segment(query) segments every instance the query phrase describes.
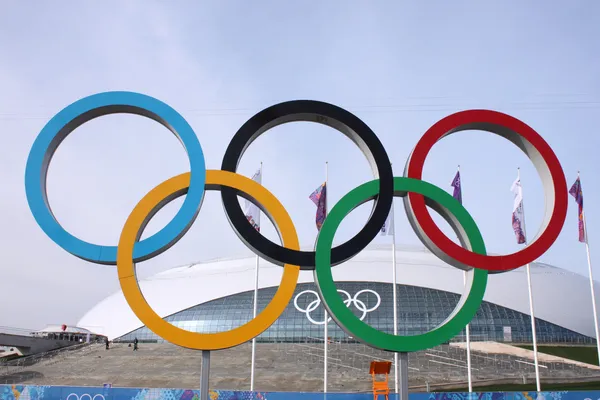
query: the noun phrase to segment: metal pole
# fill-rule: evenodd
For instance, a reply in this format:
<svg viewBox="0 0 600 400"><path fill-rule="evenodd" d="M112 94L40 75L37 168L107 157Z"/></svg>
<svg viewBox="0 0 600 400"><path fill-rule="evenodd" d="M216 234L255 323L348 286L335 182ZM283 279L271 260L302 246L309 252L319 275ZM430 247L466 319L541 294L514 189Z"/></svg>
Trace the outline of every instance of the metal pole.
<svg viewBox="0 0 600 400"><path fill-rule="evenodd" d="M528 263L526 267L527 278L528 282L529 302L531 322L532 334L533 347L534 355L534 360L536 379L536 383L537 393L541 392L540 376L539 371L538 353L537 348L537 339L535 321L533 299L531 277L530 264ZM525 244L527 244L527 237L525 220L524 205L524 197L521 201L521 205L523 212L523 230L525 237ZM521 191L523 187L520 181L520 168L518 168L518 179L521 186Z"/></svg>
<svg viewBox="0 0 600 400"><path fill-rule="evenodd" d="M467 361L468 384L468 389L469 393L471 393L473 388L472 387L472 381L471 360L470 337L470 323L466 325L466 339ZM467 275L467 271L463 271L463 278L465 286L466 286Z"/></svg>
<svg viewBox="0 0 600 400"><path fill-rule="evenodd" d="M596 304L594 284L589 246L588 239L588 234L587 225L585 217L585 212L582 211L584 224L584 228L586 243L585 241L588 266L589 277L592 302L594 318L595 332L596 334L597 348L599 360L599 366L600 364L600 334L598 324L598 317Z"/></svg>
<svg viewBox="0 0 600 400"><path fill-rule="evenodd" d="M589 247L589 240L587 222L585 216L585 212L582 210L583 223L584 227L585 240L588 268L593 311L594 317L594 323L596 336L599 364L600 366L600 334L598 324L598 317L596 305L595 292L593 277L592 269L590 252ZM580 177L580 173L578 170L578 180Z"/></svg>
<svg viewBox="0 0 600 400"><path fill-rule="evenodd" d="M202 366L201 370L200 393L200 400L209 400L209 386L210 364L210 350L202 350Z"/></svg>
<svg viewBox="0 0 600 400"><path fill-rule="evenodd" d="M259 271L259 255L256 256L255 275L254 300L253 309L253 318L256 318L257 312L257 299L258 293ZM255 369L256 340L256 336L252 340L251 370L250 389L252 391L254 391ZM260 179L262 184L262 178L263 164L261 161L260 166ZM260 227L260 213L259 211L258 219L257 223L258 223Z"/></svg>
<svg viewBox="0 0 600 400"><path fill-rule="evenodd" d="M396 250L395 246L396 240L395 234L394 219L394 203L392 203L392 211L391 209L392 217L388 229L392 228L392 259L393 281L393 321L394 325L393 330L394 335L398 334L397 307L397 282L396 259ZM395 393L399 393L399 379L398 358L398 354L396 351L394 354L394 363L395 385Z"/></svg>
<svg viewBox="0 0 600 400"><path fill-rule="evenodd" d="M327 311L325 307L323 307L324 311L324 393L327 393L328 363L328 315ZM326 176L325 182L326 188L325 211L325 217L328 211L327 204L327 197L329 196L328 179L328 162L326 162Z"/></svg>
<svg viewBox="0 0 600 400"><path fill-rule="evenodd" d="M539 369L538 357L537 344L536 332L534 312L531 279L530 264L528 263L526 267L529 291L529 302L531 317L532 334L534 355L534 359L536 379L536 383L537 393L541 392Z"/></svg>
<svg viewBox="0 0 600 400"><path fill-rule="evenodd" d="M465 334L466 332L466 340L467 362L468 386L469 393L472 393L472 371L471 360L470 337L470 322L466 327ZM467 271L463 271L463 282L466 287L467 280ZM463 181L461 175L460 179L461 201L462 204L462 193ZM460 174L460 165L458 165L457 170Z"/></svg>
<svg viewBox="0 0 600 400"><path fill-rule="evenodd" d="M400 375L401 379L399 387L399 397L398 395L399 400L408 400L409 396L408 387L408 352L400 352Z"/></svg>
<svg viewBox="0 0 600 400"><path fill-rule="evenodd" d="M258 281L259 275L259 255L256 256L255 275L254 302L253 307L253 318L256 318L257 310ZM254 392L255 368L256 341L256 336L252 340L251 370L250 390Z"/></svg>

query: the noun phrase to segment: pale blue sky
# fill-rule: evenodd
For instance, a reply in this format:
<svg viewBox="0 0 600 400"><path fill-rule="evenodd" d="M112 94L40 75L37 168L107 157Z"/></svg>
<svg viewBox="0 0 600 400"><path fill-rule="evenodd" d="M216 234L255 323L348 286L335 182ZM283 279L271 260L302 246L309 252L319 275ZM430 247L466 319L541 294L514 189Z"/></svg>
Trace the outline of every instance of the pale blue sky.
<svg viewBox="0 0 600 400"><path fill-rule="evenodd" d="M3 143L0 149L2 277L0 296L0 325L40 328L49 323L74 323L89 307L119 288L115 268L92 265L70 255L50 241L32 219L24 194L24 166L31 145L43 125L59 110L81 97L105 90L133 90L157 97L177 109L190 123L201 140L209 168L219 168L227 144L238 128L253 114L277 102L295 99L319 99L347 108L369 124L385 145L397 176L402 174L407 157L426 128L450 113L469 108L489 108L509 113L533 127L550 143L562 163L569 187L581 169L593 260L600 258L600 182L597 177L600 118L600 3L593 0L575 2L509 1L396 2L266 2L135 1L36 3L6 2L0 15L0 127ZM50 200L56 215L67 229L89 241L115 245L126 217L145 193L162 181L189 168L185 153L165 128L137 116L111 116L87 123L63 142L51 166L49 176ZM511 227L512 183L521 166L529 237L537 231L542 217L543 197L539 178L525 156L514 146L490 134L472 131L457 134L436 145L426 163L424 179L448 190L457 165L461 164L464 203L478 223L490 252L506 253L518 250ZM244 157L239 171L249 176L264 161L264 185L280 199L292 216L303 244L310 246L315 241L314 206L307 196L324 180L325 161L329 162L330 205L355 186L370 179L371 173L359 150L339 132L315 124L297 123L274 128L254 143ZM142 278L180 263L248 253L227 224L217 193L209 193L196 224L178 245L138 269ZM568 218L560 238L541 260L587 275L585 249L577 240L576 205L570 197ZM339 230L338 240L348 239L368 217L366 205L348 217ZM396 202L398 243L419 243L405 218L401 200ZM160 213L149 227L151 233L167 222L180 201ZM265 227L266 235L275 238L272 228Z"/></svg>

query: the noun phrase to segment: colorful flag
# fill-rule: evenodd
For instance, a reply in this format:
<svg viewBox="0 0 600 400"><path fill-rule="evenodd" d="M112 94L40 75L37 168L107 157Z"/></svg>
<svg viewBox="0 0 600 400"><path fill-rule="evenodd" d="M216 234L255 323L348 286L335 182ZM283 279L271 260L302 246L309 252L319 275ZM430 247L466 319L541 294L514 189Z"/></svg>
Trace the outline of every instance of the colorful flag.
<svg viewBox="0 0 600 400"><path fill-rule="evenodd" d="M453 197L457 200L462 204L461 180L459 170L457 172L452 182L451 181L451 186L454 188L453 193Z"/></svg>
<svg viewBox="0 0 600 400"><path fill-rule="evenodd" d="M581 183L579 176L568 192L575 198L575 200L578 205L578 223L579 237L579 241L585 243L586 241L586 235L583 216L583 196Z"/></svg>
<svg viewBox="0 0 600 400"><path fill-rule="evenodd" d="M327 205L326 196L326 181L316 189L309 197L317 207L316 216L316 220L315 218L317 229L320 230L324 221L326 217L327 209L326 210Z"/></svg>
<svg viewBox="0 0 600 400"><path fill-rule="evenodd" d="M246 199L245 204L245 214L249 222L256 230L260 232L260 209L254 204ZM260 184L262 179L261 172L261 168L253 175L252 179Z"/></svg>
<svg viewBox="0 0 600 400"><path fill-rule="evenodd" d="M386 220L380 231L380 235L384 236L388 235L392 235L394 234L394 230L393 209L393 204L392 207L392 211L390 211Z"/></svg>
<svg viewBox="0 0 600 400"><path fill-rule="evenodd" d="M523 205L523 199L522 188L520 178L517 178L511 187L511 191L515 194L512 218L512 223L513 229L515 233L518 244L526 243L525 233L523 229L524 218Z"/></svg>

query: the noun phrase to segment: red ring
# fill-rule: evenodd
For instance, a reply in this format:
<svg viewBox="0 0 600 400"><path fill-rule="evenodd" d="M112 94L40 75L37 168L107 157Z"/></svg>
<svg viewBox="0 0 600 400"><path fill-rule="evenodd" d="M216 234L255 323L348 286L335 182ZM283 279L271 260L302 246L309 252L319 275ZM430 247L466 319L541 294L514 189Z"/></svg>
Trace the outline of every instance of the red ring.
<svg viewBox="0 0 600 400"><path fill-rule="evenodd" d="M451 240L438 228L428 211L423 196L415 193L408 193L408 199L416 223L420 225L424 233L438 249L457 262L488 271L508 271L525 265L537 259L548 250L560 234L566 218L568 198L566 180L560 162L549 145L535 130L516 118L499 112L488 110L467 110L450 115L437 122L424 134L415 147L406 166L407 177L421 180L424 163L429 152L435 143L450 134L462 130L477 129L495 133L505 138L515 134L534 148L527 151L538 151L550 174L554 190L554 207L545 229L539 237L523 249L515 253L497 256L476 254L458 245Z"/></svg>

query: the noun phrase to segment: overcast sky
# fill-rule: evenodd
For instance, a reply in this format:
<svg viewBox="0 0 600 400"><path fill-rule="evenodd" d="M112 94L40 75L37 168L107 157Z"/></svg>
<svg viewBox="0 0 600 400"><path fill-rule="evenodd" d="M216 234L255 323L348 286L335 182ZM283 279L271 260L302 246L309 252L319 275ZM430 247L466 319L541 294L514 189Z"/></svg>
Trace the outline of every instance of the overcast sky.
<svg viewBox="0 0 600 400"><path fill-rule="evenodd" d="M433 2L278 2L137 1L67 2L4 2L0 15L0 181L2 185L0 204L2 267L0 297L0 325L37 329L49 324L75 323L90 307L119 288L115 268L86 263L61 249L41 231L32 216L25 199L24 170L30 147L45 123L65 106L85 96L108 90L131 90L151 95L171 105L190 122L201 142L209 169L219 169L224 152L235 131L253 114L277 102L301 98L331 102L354 112L377 133L387 150L397 176L401 175L408 155L426 129L449 113L471 108L489 108L509 113L533 127L551 144L561 162L570 187L581 169L593 260L600 262L600 189L598 152L600 123L600 3L593 0L573 2L522 1L484 2L471 1ZM85 123L62 143L51 165L48 180L50 203L59 221L71 233L94 243L116 245L123 223L137 202L153 187L172 176L190 170L184 149L163 126L139 116L113 115ZM329 162L329 205L372 176L366 160L352 142L333 129L310 123L293 123L270 130L249 148L240 165L240 173L250 176L264 162L263 184L279 198L294 219L302 244L311 246L316 238L315 207L307 197L325 178L325 161ZM437 144L427 160L424 179L448 190L457 165L461 165L464 204L480 226L489 252L508 253L518 249L511 226L512 195L509 189L521 166L528 231L532 237L541 224L544 202L540 179L525 155L507 141L488 133L472 131L457 134ZM142 278L183 263L249 253L227 223L218 193L209 192L193 229L175 246L162 255L137 267ZM568 218L560 238L541 260L587 275L585 247L577 241L577 214L575 202L569 197ZM347 240L365 223L371 206L363 206L344 221L335 240ZM398 243L415 244L419 241L406 221L401 200L396 200ZM181 204L181 198L156 215L145 236L165 226ZM263 217L264 233L274 240L274 232Z"/></svg>

